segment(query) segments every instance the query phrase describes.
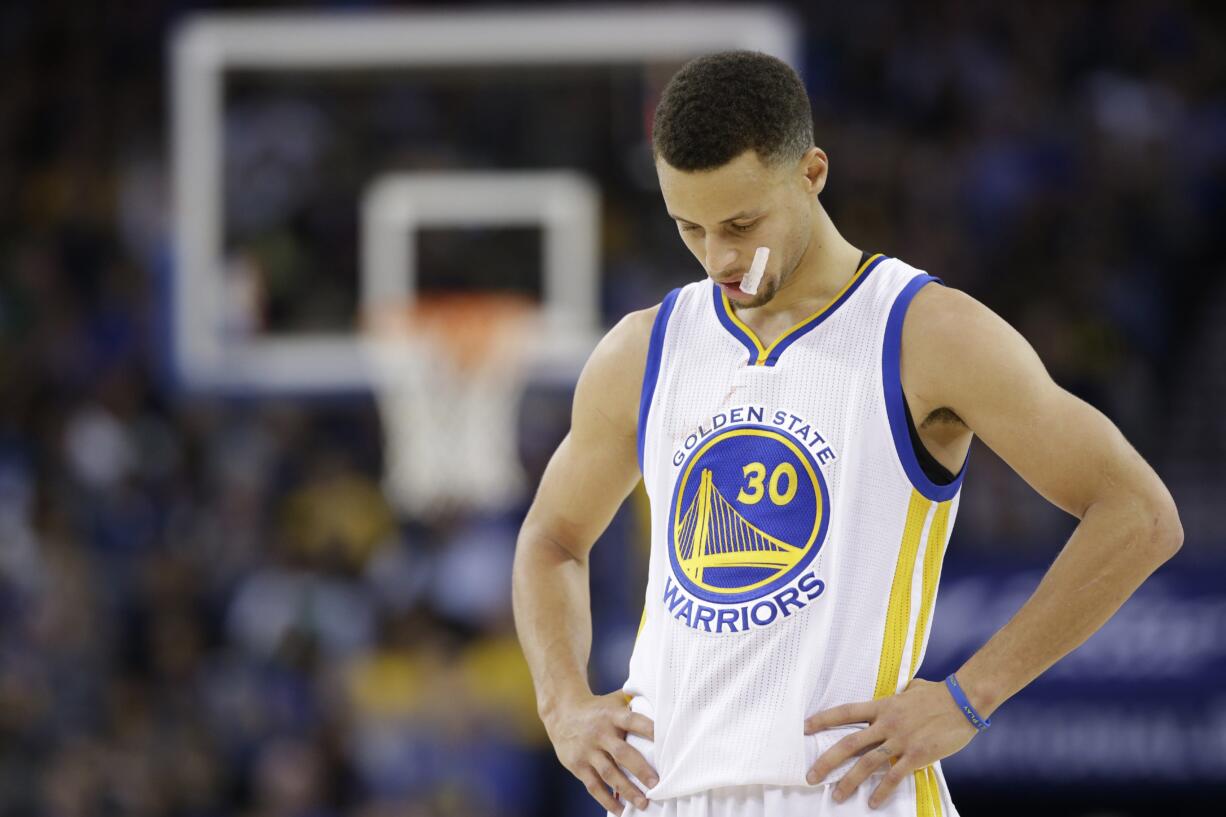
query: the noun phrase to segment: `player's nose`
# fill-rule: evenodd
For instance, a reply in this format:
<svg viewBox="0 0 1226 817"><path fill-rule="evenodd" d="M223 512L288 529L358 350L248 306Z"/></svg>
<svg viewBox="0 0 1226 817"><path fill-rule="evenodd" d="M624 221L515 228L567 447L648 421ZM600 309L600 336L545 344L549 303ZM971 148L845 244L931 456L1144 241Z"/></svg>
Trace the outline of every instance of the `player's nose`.
<svg viewBox="0 0 1226 817"><path fill-rule="evenodd" d="M737 252L733 247L722 246L716 242L708 241L706 248L705 266L710 277L717 279L726 277L725 271L732 269L737 262Z"/></svg>

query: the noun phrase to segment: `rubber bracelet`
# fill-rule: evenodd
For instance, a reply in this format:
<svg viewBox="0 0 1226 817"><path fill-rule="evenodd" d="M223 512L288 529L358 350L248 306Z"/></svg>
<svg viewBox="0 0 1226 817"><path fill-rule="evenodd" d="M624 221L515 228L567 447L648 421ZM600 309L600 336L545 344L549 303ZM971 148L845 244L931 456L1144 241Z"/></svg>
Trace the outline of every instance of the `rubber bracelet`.
<svg viewBox="0 0 1226 817"><path fill-rule="evenodd" d="M972 706L957 680L953 672L945 680L946 685L957 704L969 722L979 731L987 729L991 724L989 719L981 717Z"/></svg>

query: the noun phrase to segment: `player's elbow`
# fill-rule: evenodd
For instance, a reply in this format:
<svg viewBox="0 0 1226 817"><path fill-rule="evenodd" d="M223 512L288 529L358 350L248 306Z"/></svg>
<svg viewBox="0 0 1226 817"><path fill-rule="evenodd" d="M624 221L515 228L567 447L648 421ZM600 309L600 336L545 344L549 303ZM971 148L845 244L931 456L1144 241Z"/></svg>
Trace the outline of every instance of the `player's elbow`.
<svg viewBox="0 0 1226 817"><path fill-rule="evenodd" d="M1171 500L1169 511L1163 516L1165 536L1163 538L1164 545L1168 548L1172 556L1181 548L1184 540L1184 530L1175 504Z"/></svg>
<svg viewBox="0 0 1226 817"><path fill-rule="evenodd" d="M530 511L529 515L522 526L517 540L516 553L516 565L522 564L527 561L539 561L551 564L571 562L582 564L586 563L586 554L565 536L561 535L555 526L544 524Z"/></svg>
<svg viewBox="0 0 1226 817"><path fill-rule="evenodd" d="M1174 556L1182 546L1184 538L1183 528L1175 502L1165 487L1161 486L1154 494L1145 498L1141 503L1142 510L1139 523L1140 531L1144 542L1160 561L1164 562Z"/></svg>

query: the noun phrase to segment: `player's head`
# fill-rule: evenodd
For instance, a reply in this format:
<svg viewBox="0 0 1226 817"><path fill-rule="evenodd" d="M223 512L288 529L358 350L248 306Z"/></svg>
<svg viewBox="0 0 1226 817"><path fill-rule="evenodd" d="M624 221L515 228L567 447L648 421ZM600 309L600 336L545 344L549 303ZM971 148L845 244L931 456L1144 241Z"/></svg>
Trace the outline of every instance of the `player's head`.
<svg viewBox="0 0 1226 817"><path fill-rule="evenodd" d="M667 84L655 112L652 136L653 155L668 213L676 220L682 239L713 280L733 283L731 295L743 306L757 306L768 301L799 263L811 238L816 195L825 183L826 155L813 145L812 113L803 83L791 67L774 57L753 51L728 51L700 57L686 64ZM741 295L734 287L750 266L757 246L770 246L771 255L756 296Z"/></svg>

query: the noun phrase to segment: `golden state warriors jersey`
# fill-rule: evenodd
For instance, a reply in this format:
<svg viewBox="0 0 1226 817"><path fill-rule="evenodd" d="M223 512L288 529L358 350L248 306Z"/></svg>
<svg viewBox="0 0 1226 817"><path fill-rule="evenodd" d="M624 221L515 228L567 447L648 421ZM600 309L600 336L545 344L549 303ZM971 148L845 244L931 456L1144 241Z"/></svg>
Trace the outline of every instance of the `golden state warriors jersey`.
<svg viewBox="0 0 1226 817"><path fill-rule="evenodd" d="M654 741L628 736L660 775L658 785L645 791L653 801L735 784L806 786L805 774L821 753L862 724L804 735L805 717L836 705L885 697L901 691L915 675L924 655L945 547L956 515L966 463L948 484L937 484L925 473L910 436L898 365L904 315L917 290L936 279L896 259L875 254L865 259L832 302L765 347L738 317L716 285L705 279L669 293L660 307L651 336L639 414L639 457L651 508L652 540L646 604L624 687L632 709L654 720ZM916 790L943 788L938 764L916 772ZM854 759L826 778L837 782Z"/></svg>

